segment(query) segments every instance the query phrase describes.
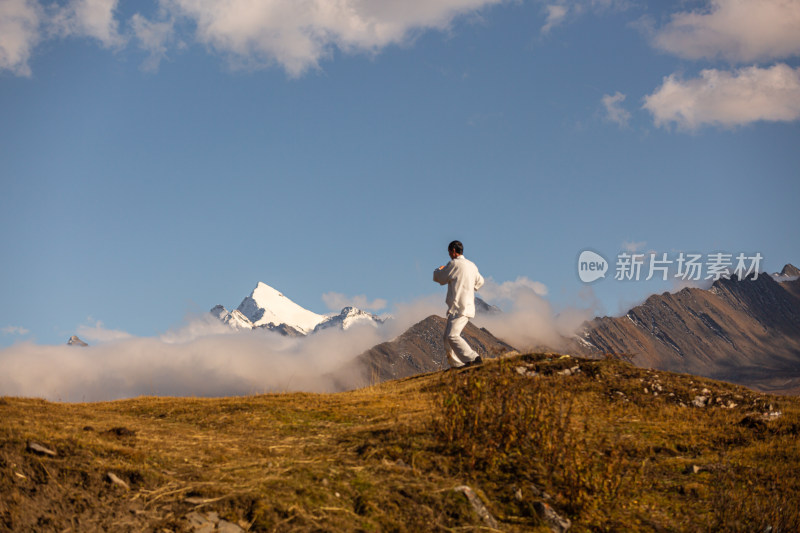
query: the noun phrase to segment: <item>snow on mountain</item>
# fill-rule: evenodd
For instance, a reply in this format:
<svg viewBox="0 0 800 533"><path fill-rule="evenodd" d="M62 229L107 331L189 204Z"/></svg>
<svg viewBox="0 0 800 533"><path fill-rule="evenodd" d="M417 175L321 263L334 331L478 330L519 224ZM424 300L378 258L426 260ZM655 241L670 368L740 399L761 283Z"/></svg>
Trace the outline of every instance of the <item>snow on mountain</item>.
<svg viewBox="0 0 800 533"><path fill-rule="evenodd" d="M774 273L771 275L774 280L780 282L784 282L797 280L800 276L800 269L791 264L786 264L783 268L779 273Z"/></svg>
<svg viewBox="0 0 800 533"><path fill-rule="evenodd" d="M354 307L346 307L338 314L321 315L305 309L291 300L275 289L260 281L251 294L243 300L236 310L228 311L223 305L218 305L211 309L210 313L224 323L237 330L249 330L257 328L269 329L291 337L302 336L332 327L345 330L356 324L370 324L376 327L388 320L389 316L378 316Z"/></svg>
<svg viewBox="0 0 800 533"><path fill-rule="evenodd" d="M246 330L253 329L255 326L249 319L238 310L234 310L230 312L222 305L216 305L210 312L224 323L237 330Z"/></svg>
<svg viewBox="0 0 800 533"><path fill-rule="evenodd" d="M333 327L345 330L356 324L369 324L374 326L378 326L386 321L386 317L382 318L373 314L354 307L344 307L340 314L327 317L315 327L314 332Z"/></svg>
<svg viewBox="0 0 800 533"><path fill-rule="evenodd" d="M286 325L302 333L306 334L313 331L315 327L327 317L308 310L295 303L280 292L260 281L251 294L242 301L237 310L256 327L271 325L275 326Z"/></svg>

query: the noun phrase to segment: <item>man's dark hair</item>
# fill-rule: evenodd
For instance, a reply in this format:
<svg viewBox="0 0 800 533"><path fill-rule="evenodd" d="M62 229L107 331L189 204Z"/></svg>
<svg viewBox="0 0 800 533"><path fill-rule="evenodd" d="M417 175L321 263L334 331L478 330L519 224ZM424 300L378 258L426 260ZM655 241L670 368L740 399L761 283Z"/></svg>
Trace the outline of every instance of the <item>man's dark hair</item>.
<svg viewBox="0 0 800 533"><path fill-rule="evenodd" d="M463 255L463 245L460 241L456 240L451 242L448 246L448 251L452 251L458 254Z"/></svg>

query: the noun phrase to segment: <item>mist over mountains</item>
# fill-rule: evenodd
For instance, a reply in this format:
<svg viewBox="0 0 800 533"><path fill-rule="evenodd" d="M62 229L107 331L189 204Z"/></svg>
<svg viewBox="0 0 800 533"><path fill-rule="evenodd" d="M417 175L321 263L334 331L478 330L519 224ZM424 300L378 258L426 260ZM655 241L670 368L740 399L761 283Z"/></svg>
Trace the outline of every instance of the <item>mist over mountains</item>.
<svg viewBox="0 0 800 533"><path fill-rule="evenodd" d="M187 317L185 323L155 337L137 337L122 331L104 330L101 324L78 331L89 346L76 336L62 346L45 346L27 342L0 350L0 395L36 397L70 401L97 401L148 395L171 396L225 396L280 391L332 392L443 369L444 302L441 294L394 306L393 316L379 316L354 307L346 307L338 313L318 314L303 308L277 290L261 282L232 312L218 305L209 312ZM476 302L478 314L464 333L467 342L485 358L500 356L510 351L551 351L598 358L608 353L641 366L712 377L771 392L800 393L800 277L796 268L788 264L779 274L761 274L755 279L720 279L708 289L691 288L652 296L620 317L592 317L588 310L568 309L558 312L526 283L503 285L503 297L514 297L505 312L481 300Z"/></svg>
<svg viewBox="0 0 800 533"><path fill-rule="evenodd" d="M772 392L800 393L800 270L789 264L773 276L765 273L742 280L721 278L708 289L685 288L677 292L653 295L621 317L596 317L578 326L574 319L562 327L555 313L504 313L497 307L477 298L478 317L472 322L488 327L479 328L472 324L465 330L465 338L483 357L493 357L515 349L507 335L510 324L516 331L515 339L538 339L536 346L526 345L518 348L568 352L593 357L610 354L629 360L636 365L704 376L737 383ZM302 308L271 287L260 282L251 295L245 298L237 310L230 312L218 305L211 313L233 329L265 328L291 337L309 335L326 328L347 329L355 324L380 326L392 317L380 317L348 306L340 314L318 315ZM344 376L358 374L365 379L383 381L446 368L442 338L445 321L442 317L428 316L394 337L359 354L332 375L335 381L342 382ZM543 327L550 330L546 336L537 332ZM502 334L498 337L491 329L495 327Z"/></svg>

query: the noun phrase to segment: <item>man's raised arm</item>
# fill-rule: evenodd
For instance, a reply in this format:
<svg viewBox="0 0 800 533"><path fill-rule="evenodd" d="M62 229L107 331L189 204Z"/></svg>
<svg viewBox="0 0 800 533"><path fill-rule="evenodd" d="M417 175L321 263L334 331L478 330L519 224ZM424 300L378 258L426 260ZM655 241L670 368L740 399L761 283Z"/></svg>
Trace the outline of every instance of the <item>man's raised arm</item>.
<svg viewBox="0 0 800 533"><path fill-rule="evenodd" d="M444 285L448 283L448 271L446 266L441 266L433 271L433 280L441 285Z"/></svg>

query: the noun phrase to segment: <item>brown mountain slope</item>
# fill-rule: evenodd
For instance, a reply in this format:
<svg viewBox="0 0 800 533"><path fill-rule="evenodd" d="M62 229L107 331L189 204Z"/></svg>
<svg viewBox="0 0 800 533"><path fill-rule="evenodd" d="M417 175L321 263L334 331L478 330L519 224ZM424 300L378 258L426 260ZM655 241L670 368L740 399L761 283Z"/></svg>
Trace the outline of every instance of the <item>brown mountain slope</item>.
<svg viewBox="0 0 800 533"><path fill-rule="evenodd" d="M575 350L588 355L606 352L631 355L635 365L706 376L742 384L766 391L790 393L800 393L800 280L779 283L763 273L756 279L720 279L708 290L687 288L673 294L652 295L645 303L630 310L625 316L597 318L588 323Z"/></svg>
<svg viewBox="0 0 800 533"><path fill-rule="evenodd" d="M800 269L791 264L786 264L782 270L779 274L782 276L800 276Z"/></svg>
<svg viewBox="0 0 800 533"><path fill-rule="evenodd" d="M800 299L800 278L794 280L781 283L781 286L784 288L798 299Z"/></svg>
<svg viewBox="0 0 800 533"><path fill-rule="evenodd" d="M354 361L353 366L368 369L367 373L371 381L385 381L448 368L443 341L446 319L432 315L411 327L395 339L377 345L363 353ZM486 329L477 327L470 323L463 332L463 336L473 349L483 357L491 357L514 350L511 346L495 337ZM344 370L342 375L352 375L352 368Z"/></svg>

